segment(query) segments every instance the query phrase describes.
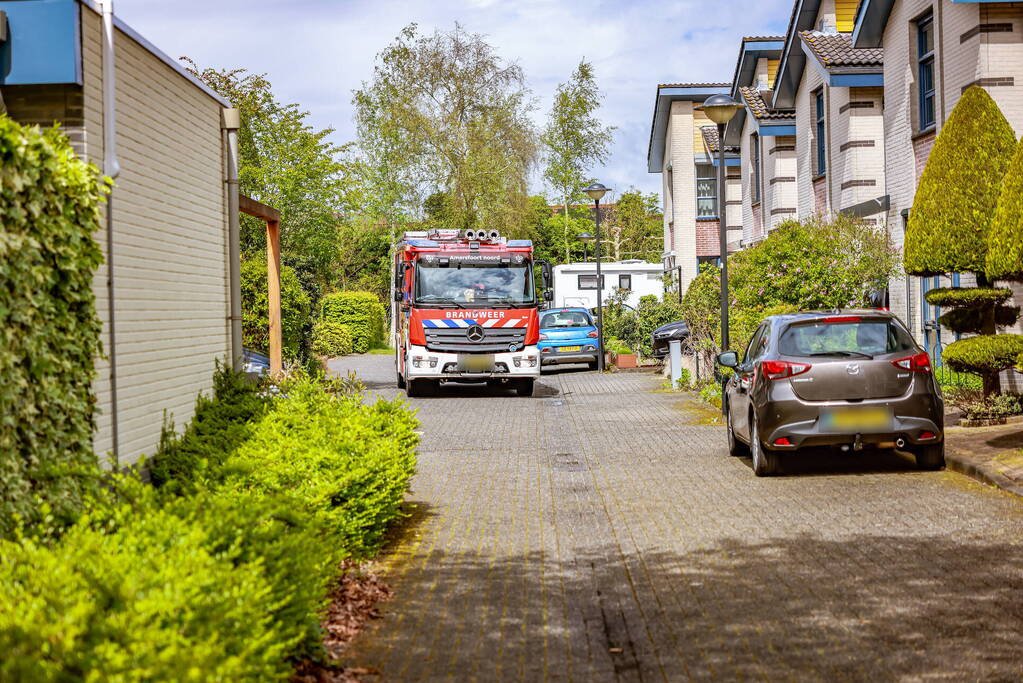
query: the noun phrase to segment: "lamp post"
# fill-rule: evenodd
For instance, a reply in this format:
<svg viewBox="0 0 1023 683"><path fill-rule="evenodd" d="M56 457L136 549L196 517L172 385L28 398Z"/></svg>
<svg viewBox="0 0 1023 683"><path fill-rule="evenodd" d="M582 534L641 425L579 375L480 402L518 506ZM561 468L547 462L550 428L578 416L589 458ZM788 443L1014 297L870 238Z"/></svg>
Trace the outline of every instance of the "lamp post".
<svg viewBox="0 0 1023 683"><path fill-rule="evenodd" d="M603 318L602 311L602 285L600 253L600 211L599 207L600 199L610 190L599 183L593 183L583 190L594 201L595 211L595 254L597 289L598 346L598 371L604 372L605 367Z"/></svg>
<svg viewBox="0 0 1023 683"><path fill-rule="evenodd" d="M584 262L588 261L587 251L587 247L588 243L594 241L594 236L588 232L584 232L578 235L578 239L583 242L584 248Z"/></svg>
<svg viewBox="0 0 1023 683"><path fill-rule="evenodd" d="M724 137L725 126L742 106L728 95L716 94L709 97L697 110L703 111L711 121L717 125L718 137L718 173L717 212L719 223L720 259L721 265L721 291L720 296L721 318L721 352L729 349L728 312L727 243L727 222L725 214L725 194L726 196Z"/></svg>

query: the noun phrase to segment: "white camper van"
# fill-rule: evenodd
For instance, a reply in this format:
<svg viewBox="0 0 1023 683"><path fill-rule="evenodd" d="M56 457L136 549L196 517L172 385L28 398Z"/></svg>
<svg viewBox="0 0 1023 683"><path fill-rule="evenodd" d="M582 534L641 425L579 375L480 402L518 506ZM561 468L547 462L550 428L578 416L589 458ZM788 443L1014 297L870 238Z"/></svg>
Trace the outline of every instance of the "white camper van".
<svg viewBox="0 0 1023 683"><path fill-rule="evenodd" d="M603 281L602 297L605 302L618 289L628 290L629 294L625 302L629 307L637 308L641 296L654 295L661 300L664 291L663 280L663 266L659 263L651 263L639 260L626 260L618 262L601 263L601 274ZM597 287L596 264L591 262L558 265L553 268L554 307L582 307L590 309L597 307Z"/></svg>

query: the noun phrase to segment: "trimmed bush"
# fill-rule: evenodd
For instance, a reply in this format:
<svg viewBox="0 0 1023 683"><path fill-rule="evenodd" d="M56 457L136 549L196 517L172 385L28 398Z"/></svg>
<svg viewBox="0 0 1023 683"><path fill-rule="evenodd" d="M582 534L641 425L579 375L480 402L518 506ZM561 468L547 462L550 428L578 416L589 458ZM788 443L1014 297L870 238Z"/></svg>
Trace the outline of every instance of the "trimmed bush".
<svg viewBox="0 0 1023 683"><path fill-rule="evenodd" d="M942 326L957 332L978 334L983 332L988 321L988 311L986 307L971 307L969 308L956 308L941 315L938 321ZM1020 312L1020 307L998 306L994 308L994 322L997 327L1006 327L1011 325L1018 319Z"/></svg>
<svg viewBox="0 0 1023 683"><path fill-rule="evenodd" d="M312 349L317 354L332 357L347 355L352 353L354 348L354 340L350 329L347 325L331 320L320 320L314 325L312 339Z"/></svg>
<svg viewBox="0 0 1023 683"><path fill-rule="evenodd" d="M57 129L45 131L20 125L0 115L0 161L4 171L0 186L0 416L0 538L11 535L20 520L30 526L47 514L58 527L71 523L80 511L83 497L96 483L99 467L93 444L95 400L92 390L96 356L100 351L100 325L95 308L92 278L103 257L92 236L99 228L99 205L105 192L95 168L79 160L65 138Z"/></svg>
<svg viewBox="0 0 1023 683"><path fill-rule="evenodd" d="M175 432L173 423L165 424L157 452L149 463L150 477L155 486L164 488L171 493L194 493L201 479L219 470L226 458L249 437L254 424L267 409L267 402L255 384L227 365L218 362L213 378L213 390L210 396L200 394L197 398L193 419L180 436Z"/></svg>
<svg viewBox="0 0 1023 683"><path fill-rule="evenodd" d="M385 309L374 293L350 291L326 295L321 300L321 319L347 325L353 338L353 350L357 353L365 353L370 349L382 346L384 339L384 327Z"/></svg>
<svg viewBox="0 0 1023 683"><path fill-rule="evenodd" d="M379 401L372 405L363 405L360 394L333 396L312 380L301 378L287 385L281 398L275 399L273 408L253 429L250 438L226 461L221 489L254 492L264 496L290 495L307 510L330 540L347 554L364 558L377 548L389 523L399 516L399 508L415 466L416 422L401 402Z"/></svg>
<svg viewBox="0 0 1023 683"><path fill-rule="evenodd" d="M915 275L935 275L952 272L985 273L988 249L987 239L998 198L1000 185L1016 147L1016 137L1010 125L988 93L974 85L963 94L938 135L920 179L906 230L904 264L906 272Z"/></svg>
<svg viewBox="0 0 1023 683"><path fill-rule="evenodd" d="M139 516L111 534L77 524L52 548L30 542L0 544L0 679L14 681L129 680L266 680L286 677L289 672L285 639L273 624L273 593L258 563L235 563L241 552L234 546L219 554L210 551L205 530L165 511Z"/></svg>
<svg viewBox="0 0 1023 683"><path fill-rule="evenodd" d="M243 339L245 347L265 354L269 353L269 336L267 270L265 257L256 257L243 262L241 268L241 290L243 305ZM296 359L301 355L306 333L311 320L311 304L309 296L292 267L282 266L281 275L282 354L285 358Z"/></svg>
<svg viewBox="0 0 1023 683"><path fill-rule="evenodd" d="M967 338L952 343L945 348L942 356L946 364L954 370L977 373L983 375L999 372L1012 367L1023 350L1023 335L1015 334L1002 334L1000 335L986 335Z"/></svg>
<svg viewBox="0 0 1023 683"><path fill-rule="evenodd" d="M969 288L948 287L931 289L925 295L926 300L932 305L945 307L970 306L990 306L1004 304L1012 297L1012 290L1005 288Z"/></svg>
<svg viewBox="0 0 1023 683"><path fill-rule="evenodd" d="M1017 147L1002 182L988 240L988 250L986 262L986 271L989 279L1023 281L1023 141Z"/></svg>

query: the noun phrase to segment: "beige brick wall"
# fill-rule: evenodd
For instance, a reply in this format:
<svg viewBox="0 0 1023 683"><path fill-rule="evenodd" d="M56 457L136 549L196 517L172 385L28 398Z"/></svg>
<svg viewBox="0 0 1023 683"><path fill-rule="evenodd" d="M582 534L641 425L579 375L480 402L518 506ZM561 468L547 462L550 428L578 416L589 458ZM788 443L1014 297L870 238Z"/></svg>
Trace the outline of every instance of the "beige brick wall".
<svg viewBox="0 0 1023 683"><path fill-rule="evenodd" d="M797 89L795 99L796 125L798 134L796 138L796 163L797 167L796 204L799 216L807 216L819 211L815 199L813 180L815 176L816 143L814 102L813 93L822 86L823 80L816 68L807 63L802 80ZM827 209L821 213L831 212L829 192L824 192ZM826 105L829 98L826 93Z"/></svg>
<svg viewBox="0 0 1023 683"><path fill-rule="evenodd" d="M885 193L883 98L883 88L831 88L831 119L833 123L832 144L834 148L830 156L833 164L832 189L833 196L839 197L837 208L842 210L865 201L875 199Z"/></svg>
<svg viewBox="0 0 1023 683"><path fill-rule="evenodd" d="M751 145L751 136L753 129L748 113L742 129L740 144L742 203L742 238L745 244L754 239L753 203L753 189L752 185L754 176L753 167L753 155Z"/></svg>
<svg viewBox="0 0 1023 683"><path fill-rule="evenodd" d="M797 165L795 147L795 136L769 136L764 138L765 194L764 219L769 231L784 221L797 216Z"/></svg>
<svg viewBox="0 0 1023 683"><path fill-rule="evenodd" d="M121 31L115 37L117 89L118 153L122 170L113 193L118 405L121 462L128 463L156 450L165 410L181 427L191 418L196 393L210 389L215 360L230 354L226 203L223 144L220 123L221 105ZM98 16L83 6L84 109L90 160L102 164L102 85L101 24ZM100 411L95 446L101 454L112 447L109 366L105 359L98 359L96 389ZM104 348L109 355L106 267L101 268L94 279L99 309L104 325ZM103 229L95 236L106 251L106 236Z"/></svg>
<svg viewBox="0 0 1023 683"><path fill-rule="evenodd" d="M676 265L681 267L683 291L697 274L696 232L695 228L696 210L696 198L694 148L695 143L693 103L686 101L672 102L668 125L666 159L670 159L672 166L672 214L674 222L674 243L673 248L676 253Z"/></svg>

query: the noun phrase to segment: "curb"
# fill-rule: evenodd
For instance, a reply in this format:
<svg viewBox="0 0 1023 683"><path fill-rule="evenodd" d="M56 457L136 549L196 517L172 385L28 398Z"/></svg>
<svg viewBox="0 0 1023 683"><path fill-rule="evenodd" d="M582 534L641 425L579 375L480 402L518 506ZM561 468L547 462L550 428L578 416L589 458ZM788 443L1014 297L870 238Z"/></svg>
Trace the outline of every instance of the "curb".
<svg viewBox="0 0 1023 683"><path fill-rule="evenodd" d="M1019 497L1023 498L1023 485L1005 476L986 463L979 463L966 457L946 452L945 457L946 469L962 474L982 483L996 487Z"/></svg>

